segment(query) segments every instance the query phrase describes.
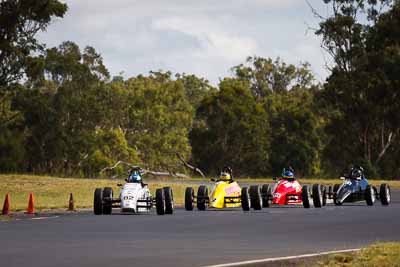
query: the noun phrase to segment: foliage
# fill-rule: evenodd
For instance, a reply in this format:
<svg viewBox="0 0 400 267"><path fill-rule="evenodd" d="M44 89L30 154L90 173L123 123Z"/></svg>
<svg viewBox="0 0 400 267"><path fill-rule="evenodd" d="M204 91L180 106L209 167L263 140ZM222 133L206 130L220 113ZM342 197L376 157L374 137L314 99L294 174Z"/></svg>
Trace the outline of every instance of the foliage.
<svg viewBox="0 0 400 267"><path fill-rule="evenodd" d="M67 5L55 0L6 0L0 2L0 23L1 27L0 34L0 86L6 86L13 82L17 82L24 75L24 70L28 70L35 60L31 55L33 52L40 51L43 47L34 36L40 31L44 31L49 24L53 17L63 17L67 9Z"/></svg>
<svg viewBox="0 0 400 267"><path fill-rule="evenodd" d="M314 92L304 89L292 89L285 94L271 95L267 100L267 108L271 115L272 137L270 164L272 167L272 173L279 175L282 169L286 166L291 166L295 169L298 176L307 175L319 175L321 171L321 154L323 143L323 132L321 128L322 123L320 118L315 111L314 102Z"/></svg>
<svg viewBox="0 0 400 267"><path fill-rule="evenodd" d="M399 4L392 1L326 1L332 4L334 12L331 17L321 22L320 28L316 33L323 37L323 45L332 56L335 63L332 73L319 97L321 104L325 108L324 112L328 121L326 132L330 138L328 139L324 159L333 169L343 167L346 162L365 162L376 170L382 166L389 167L386 162L382 164L383 158L392 161L390 153L397 146L400 130L398 113L399 103L395 100L398 96L399 74L398 64L400 63L398 55L400 41L396 26L399 20ZM392 8L385 12L379 13L382 6L387 6L393 4ZM390 172L394 173L399 167L393 164ZM359 21L367 21L364 25ZM336 157L339 153L342 157Z"/></svg>
<svg viewBox="0 0 400 267"><path fill-rule="evenodd" d="M368 177L400 177L400 103L399 99L400 77L400 3L393 0L322 0L333 12L326 18L314 12L321 20L315 33L322 38L321 45L333 59L330 75L323 85L317 83L308 63L288 64L278 58L249 57L245 62L232 68L233 78L222 78L217 89L204 78L185 73L173 75L170 71L152 71L148 74L125 78L121 74L111 78L101 56L91 45L82 49L72 41L65 41L58 46L47 49L35 39L36 33L44 30L54 18L62 18L68 7L56 0L25 1L7 0L0 3L0 159L0 171L32 172L70 176L100 176L100 170L120 160L140 165L152 170L183 171L182 164L176 156L177 151L188 161L210 173L214 173L227 164L232 166L236 176L278 175L284 166L293 165L297 176L335 175L351 163L364 165Z"/></svg>
<svg viewBox="0 0 400 267"><path fill-rule="evenodd" d="M226 165L231 165L235 169L237 174L264 174L268 172L269 126L268 116L261 104L257 103L251 95L248 83L235 79L224 79L220 84L218 92L204 99L197 112L197 116L203 123L192 130L191 135L191 142L193 149L194 158L201 159L196 163L208 172L214 173Z"/></svg>

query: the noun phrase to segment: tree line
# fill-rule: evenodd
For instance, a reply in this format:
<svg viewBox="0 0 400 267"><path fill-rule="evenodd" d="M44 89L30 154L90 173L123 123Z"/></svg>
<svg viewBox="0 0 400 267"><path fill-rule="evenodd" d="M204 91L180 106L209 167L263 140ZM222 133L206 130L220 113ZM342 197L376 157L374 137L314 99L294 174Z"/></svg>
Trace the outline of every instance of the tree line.
<svg viewBox="0 0 400 267"><path fill-rule="evenodd" d="M232 76L223 78L216 87L203 78L191 74L156 71L128 78L110 75L100 53L90 46L80 47L72 41L66 41L54 48L47 48L35 38L37 33L46 29L53 18L65 16L68 6L56 0L27 1L8 0L0 2L0 171L76 176L97 177L101 169L120 160L144 166L148 169L171 171L184 171L177 153L187 161L212 175L224 165L233 166L236 175L255 177L280 174L282 168L290 164L299 176L335 176L351 163L363 164L369 177L400 178L400 127L399 123L400 33L400 5L397 1L381 0L323 0L333 13L325 18L312 9L314 15L321 19L315 32L322 40L321 45L333 59L328 79L322 84L317 82L308 63L292 65L281 60L251 56L242 64L232 67Z"/></svg>

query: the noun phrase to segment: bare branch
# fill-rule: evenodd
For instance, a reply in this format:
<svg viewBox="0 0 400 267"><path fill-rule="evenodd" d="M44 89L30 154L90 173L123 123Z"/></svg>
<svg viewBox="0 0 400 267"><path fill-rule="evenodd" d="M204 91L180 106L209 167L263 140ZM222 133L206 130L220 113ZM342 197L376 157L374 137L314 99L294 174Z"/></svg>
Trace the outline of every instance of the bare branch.
<svg viewBox="0 0 400 267"><path fill-rule="evenodd" d="M116 168L117 167L122 164L123 165L130 167L135 167L135 166L129 163L121 161L118 161L114 166L108 167L103 168L100 172L101 173L103 173L105 171L112 170Z"/></svg>
<svg viewBox="0 0 400 267"><path fill-rule="evenodd" d="M205 178L205 176L203 172L198 168L191 165L186 162L181 154L177 153L176 154L179 159L184 165L186 167L190 169L195 172L199 173L201 176Z"/></svg>
<svg viewBox="0 0 400 267"><path fill-rule="evenodd" d="M377 160L375 161L375 165L376 164L381 160L392 143L392 142L396 135L392 132L390 132L387 139L387 142L380 153L379 154Z"/></svg>

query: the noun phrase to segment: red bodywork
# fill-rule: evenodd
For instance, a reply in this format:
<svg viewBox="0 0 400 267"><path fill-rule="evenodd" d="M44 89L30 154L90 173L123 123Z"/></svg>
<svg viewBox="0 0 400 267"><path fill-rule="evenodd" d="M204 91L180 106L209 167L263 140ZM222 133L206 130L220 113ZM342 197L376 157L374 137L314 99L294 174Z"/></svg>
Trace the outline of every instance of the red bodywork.
<svg viewBox="0 0 400 267"><path fill-rule="evenodd" d="M280 179L281 180L277 181L273 189L272 194L272 204L284 205L289 204L302 204L302 188L300 184L296 180L292 180Z"/></svg>

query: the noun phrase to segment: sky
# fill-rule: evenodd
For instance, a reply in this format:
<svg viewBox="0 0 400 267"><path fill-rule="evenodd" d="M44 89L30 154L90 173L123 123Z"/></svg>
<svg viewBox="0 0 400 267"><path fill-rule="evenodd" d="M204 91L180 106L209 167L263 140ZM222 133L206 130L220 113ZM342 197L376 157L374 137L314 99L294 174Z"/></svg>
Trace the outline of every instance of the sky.
<svg viewBox="0 0 400 267"><path fill-rule="evenodd" d="M280 57L284 62L297 65L303 62L309 62L317 80L323 82L328 74L325 64L328 57L320 47L320 40L309 27L317 27L318 21L313 15L305 0L157 0L60 0L68 4L69 9L63 19L55 19L46 32L39 34L39 39L46 43L47 47L54 47L67 40L77 43L82 49L88 45L93 47L102 55L105 64L112 76L122 73L125 78L160 70L181 73L193 74L206 79L216 85L221 78L232 76L231 68L245 62L247 57L252 56L269 57L273 59ZM322 0L309 0L310 4L322 14L327 13L327 9Z"/></svg>

